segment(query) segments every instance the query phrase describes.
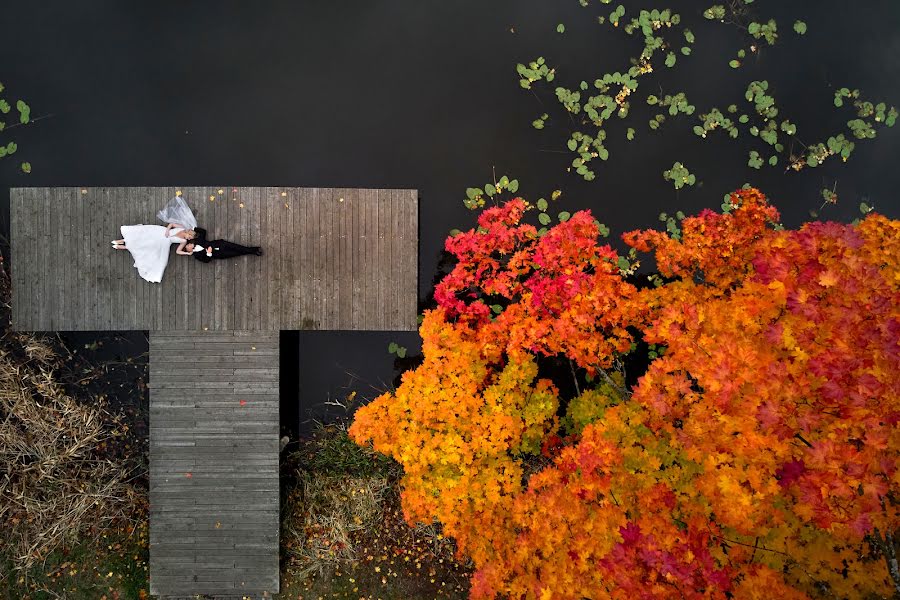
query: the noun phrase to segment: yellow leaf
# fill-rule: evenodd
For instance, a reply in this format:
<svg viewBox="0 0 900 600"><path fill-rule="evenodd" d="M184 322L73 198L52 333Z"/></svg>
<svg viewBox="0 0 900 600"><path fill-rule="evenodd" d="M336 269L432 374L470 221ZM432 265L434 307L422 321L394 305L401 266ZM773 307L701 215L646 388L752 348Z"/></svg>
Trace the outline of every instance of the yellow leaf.
<svg viewBox="0 0 900 600"><path fill-rule="evenodd" d="M820 274L818 280L819 284L825 287L830 287L836 284L838 279L834 272L830 270L826 270Z"/></svg>

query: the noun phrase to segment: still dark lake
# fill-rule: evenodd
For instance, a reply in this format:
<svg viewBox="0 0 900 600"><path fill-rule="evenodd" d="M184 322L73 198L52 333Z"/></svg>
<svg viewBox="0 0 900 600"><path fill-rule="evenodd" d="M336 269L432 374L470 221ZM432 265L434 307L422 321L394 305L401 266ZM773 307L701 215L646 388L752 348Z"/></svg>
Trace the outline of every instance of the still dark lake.
<svg viewBox="0 0 900 600"><path fill-rule="evenodd" d="M625 141L625 124L610 124L610 156L590 183L565 170L571 160L565 142L572 128L549 86L532 93L520 88L515 65L543 55L557 70L557 84L571 86L629 66L627 58L640 52L641 42L596 21L615 7L595 0L585 9L576 0L328 1L233 2L92 2L6 2L2 9L4 49L0 76L7 98L26 98L36 122L1 134L0 141L17 141L18 156L0 161L3 236L8 236L8 188L20 186L131 186L202 185L418 188L420 196L419 299L429 294L446 232L471 227L475 218L462 204L467 186L480 186L503 173L519 179L521 195L533 199L562 189L557 211L588 208L617 235L627 230L658 225L658 213L718 208L724 194L748 181L764 190L781 210L785 227L796 227L822 204L821 188L835 189L840 201L821 210L821 217L847 222L858 216L861 201L892 217L900 217L900 128L880 130L877 139L859 141L851 160L797 173L779 168L750 169L747 149L760 146L755 138L701 140L690 131L698 116L676 118L656 132L646 127L653 108L636 102L628 125L638 130L635 141ZM900 105L900 4L891 0L792 2L757 0L751 10L779 23L779 40L733 70L727 62L753 40L738 28L706 20L700 14L707 5L685 0L666 4L689 21L697 39L691 56L679 57L679 65L641 84L668 94L684 91L699 112L741 101L749 81L767 79L784 115L816 141L844 130L853 113L834 109L833 94L839 87L859 88L867 99ZM320 403L356 391L360 397L372 397L396 375L386 346L393 340L416 352L417 334L304 332L284 337L294 347L287 360L299 362L300 421L325 409ZM660 175L676 161L686 163L697 176L697 185L677 191ZM551 115L546 129L537 132L530 123L544 111ZM809 26L805 36L795 35L790 25L800 18ZM17 168L23 159L34 169L28 176ZM649 3L624 3L629 9L652 8ZM76 344L90 336L71 336Z"/></svg>

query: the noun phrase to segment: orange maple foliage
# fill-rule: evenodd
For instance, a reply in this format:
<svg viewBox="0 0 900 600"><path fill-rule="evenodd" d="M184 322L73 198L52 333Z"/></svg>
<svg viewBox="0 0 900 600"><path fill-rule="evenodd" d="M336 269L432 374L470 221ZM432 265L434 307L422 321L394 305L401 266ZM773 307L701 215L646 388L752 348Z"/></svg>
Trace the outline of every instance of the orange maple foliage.
<svg viewBox="0 0 900 600"><path fill-rule="evenodd" d="M622 236L631 247L654 254L660 273L672 282L641 290L622 279L614 250L598 243L598 225L585 210L541 235L523 220L530 206L520 198L482 212L478 228L449 238L446 245L459 262L435 290L439 308L427 312L421 326L424 363L403 375L401 386L357 411L350 435L397 459L404 468L402 505L409 522L438 520L477 566L471 589L474 598L754 598L856 597L892 594L900 579L888 569L900 523L897 458L900 442L900 223L872 213L857 225L811 222L795 231L777 230L778 213L756 189L733 193L731 213L704 212L683 220L680 240L659 231L633 231ZM629 391L612 367L631 347L633 333L666 348ZM565 358L592 384L572 398L561 398L558 383L539 375L539 363L547 357Z"/></svg>

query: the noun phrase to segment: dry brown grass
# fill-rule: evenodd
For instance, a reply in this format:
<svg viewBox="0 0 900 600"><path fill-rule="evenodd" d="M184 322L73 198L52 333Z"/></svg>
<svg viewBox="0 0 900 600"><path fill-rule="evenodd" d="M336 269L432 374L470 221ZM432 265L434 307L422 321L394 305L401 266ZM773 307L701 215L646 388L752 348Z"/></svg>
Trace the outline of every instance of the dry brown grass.
<svg viewBox="0 0 900 600"><path fill-rule="evenodd" d="M388 479L382 478L298 473L297 485L291 493L283 523L284 546L295 574L302 578L312 575L320 575L330 568L352 564L359 559L360 549L357 542L359 535L373 528L382 520L386 494L390 492Z"/></svg>
<svg viewBox="0 0 900 600"><path fill-rule="evenodd" d="M102 449L114 439L114 434L107 425L113 418L99 406L86 405L65 394L47 364L50 355L38 339L26 347L26 352L36 358L29 365L15 364L6 350L0 349L0 489L0 523L4 523L7 534L0 541L4 554L11 558L18 569L28 568L67 541L72 541L91 532L97 534L108 526L128 518L138 501L135 489L127 483L131 475L126 467L102 458Z"/></svg>

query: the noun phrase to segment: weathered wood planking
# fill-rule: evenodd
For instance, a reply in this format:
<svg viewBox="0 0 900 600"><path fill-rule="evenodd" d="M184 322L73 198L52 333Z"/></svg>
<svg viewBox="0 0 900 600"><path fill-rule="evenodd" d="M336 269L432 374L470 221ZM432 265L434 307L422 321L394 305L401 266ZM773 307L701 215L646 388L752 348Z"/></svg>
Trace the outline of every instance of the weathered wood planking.
<svg viewBox="0 0 900 600"><path fill-rule="evenodd" d="M300 188L242 188L216 185L212 187L110 188L15 188L11 190L11 233L13 281L12 325L15 330L89 330L218 331L241 329L276 331L283 329L352 330L414 330L416 326L418 238L418 203L416 190L376 190ZM129 253L111 250L110 240L121 238L121 224L159 224L155 213L179 190L211 237L264 247L262 257L250 256L204 264L172 252L161 284L150 284L139 277Z"/></svg>
<svg viewBox="0 0 900 600"><path fill-rule="evenodd" d="M206 595L261 597L279 592L279 480L278 333L254 331L200 332L150 332L150 593L164 597Z"/></svg>

